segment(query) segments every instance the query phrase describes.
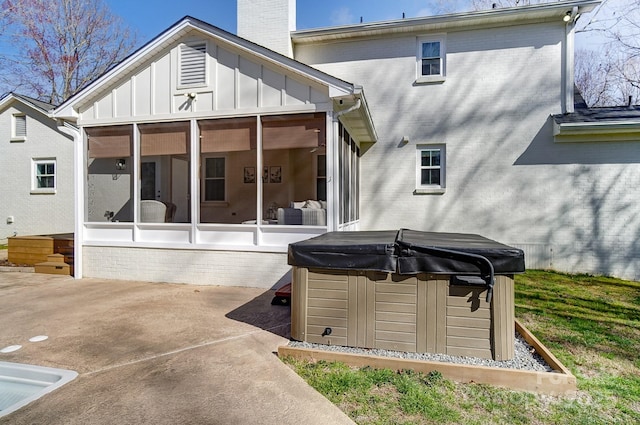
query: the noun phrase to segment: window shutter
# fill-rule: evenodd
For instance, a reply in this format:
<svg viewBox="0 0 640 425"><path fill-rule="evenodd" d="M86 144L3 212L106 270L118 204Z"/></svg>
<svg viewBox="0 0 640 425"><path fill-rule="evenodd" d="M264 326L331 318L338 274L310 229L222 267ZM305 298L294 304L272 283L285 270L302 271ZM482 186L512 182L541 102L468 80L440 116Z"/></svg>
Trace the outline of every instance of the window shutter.
<svg viewBox="0 0 640 425"><path fill-rule="evenodd" d="M206 42L197 42L199 43L182 44L180 47L180 79L179 86L202 85L206 84Z"/></svg>
<svg viewBox="0 0 640 425"><path fill-rule="evenodd" d="M27 133L26 126L26 115L16 115L14 116L15 120L15 137L26 137Z"/></svg>

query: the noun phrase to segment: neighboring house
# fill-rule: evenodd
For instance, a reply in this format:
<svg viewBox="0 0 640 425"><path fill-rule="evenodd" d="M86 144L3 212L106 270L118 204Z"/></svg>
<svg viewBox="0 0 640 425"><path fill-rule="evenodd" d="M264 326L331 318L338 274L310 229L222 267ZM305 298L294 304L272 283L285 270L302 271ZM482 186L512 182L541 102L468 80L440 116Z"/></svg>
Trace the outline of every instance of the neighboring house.
<svg viewBox="0 0 640 425"><path fill-rule="evenodd" d="M43 235L73 232L75 219L74 196L74 155L73 138L60 132L55 119L48 116L53 106L26 96L10 93L0 98L0 169L3 177L0 182L0 242L6 242L7 237L14 236Z"/></svg>
<svg viewBox="0 0 640 425"><path fill-rule="evenodd" d="M55 110L54 117L78 124L78 207L76 268L78 275L163 281L270 287L287 272L286 253L288 243L329 231L410 228L420 230L478 233L525 249L528 266L640 278L638 237L640 218L630 212L638 205L631 194L638 186L640 153L638 140L619 142L571 138L561 120L574 116L573 49L575 19L595 8L599 1L569 1L532 6L301 31L295 31L295 0L238 1L238 37L187 16ZM620 226L617 221L624 207L629 212Z"/></svg>

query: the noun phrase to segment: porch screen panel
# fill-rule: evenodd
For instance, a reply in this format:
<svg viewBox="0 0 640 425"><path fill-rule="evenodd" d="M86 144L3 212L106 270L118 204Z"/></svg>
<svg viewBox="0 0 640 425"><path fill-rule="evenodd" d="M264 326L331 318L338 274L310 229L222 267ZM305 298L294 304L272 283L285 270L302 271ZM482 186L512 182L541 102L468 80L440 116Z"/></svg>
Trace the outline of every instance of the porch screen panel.
<svg viewBox="0 0 640 425"><path fill-rule="evenodd" d="M140 125L141 156L167 155L186 155L188 151L189 137L189 122L183 123L153 124Z"/></svg>
<svg viewBox="0 0 640 425"><path fill-rule="evenodd" d="M88 137L88 149L90 158L110 158L131 157L132 126L116 126L112 127L89 128L85 129Z"/></svg>
<svg viewBox="0 0 640 425"><path fill-rule="evenodd" d="M262 120L263 134L263 150L307 148L315 148L325 145L326 135L325 114L317 113L315 114L306 114L284 115L263 117Z"/></svg>
<svg viewBox="0 0 640 425"><path fill-rule="evenodd" d="M207 153L227 152L240 151L247 151L256 148L257 132L256 118L251 117L249 118L239 118L199 121L201 140L201 153Z"/></svg>
<svg viewBox="0 0 640 425"><path fill-rule="evenodd" d="M138 219L142 222L173 222L186 223L191 221L190 195L191 189L189 174L190 166L189 152L190 138L190 122L170 122L143 124L139 125L140 138L139 201L151 200L160 201L163 205L146 202L139 204L140 215Z"/></svg>
<svg viewBox="0 0 640 425"><path fill-rule="evenodd" d="M202 120L198 122L200 134L200 194L200 223L235 224L257 224L257 181L261 174L257 164L257 117L248 117Z"/></svg>
<svg viewBox="0 0 640 425"><path fill-rule="evenodd" d="M86 222L133 222L133 172L132 151L133 125L118 126L86 128L88 147L86 186Z"/></svg>

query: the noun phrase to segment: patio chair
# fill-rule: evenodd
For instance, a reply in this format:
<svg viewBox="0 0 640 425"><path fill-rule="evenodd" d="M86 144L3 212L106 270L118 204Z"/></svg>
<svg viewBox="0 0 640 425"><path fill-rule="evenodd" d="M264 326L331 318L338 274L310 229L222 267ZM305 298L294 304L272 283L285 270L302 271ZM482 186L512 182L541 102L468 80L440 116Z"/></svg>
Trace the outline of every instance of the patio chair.
<svg viewBox="0 0 640 425"><path fill-rule="evenodd" d="M141 222L149 222L153 223L160 222L165 222L166 210L167 208L165 204L159 201L153 200L142 200L140 203L140 218Z"/></svg>

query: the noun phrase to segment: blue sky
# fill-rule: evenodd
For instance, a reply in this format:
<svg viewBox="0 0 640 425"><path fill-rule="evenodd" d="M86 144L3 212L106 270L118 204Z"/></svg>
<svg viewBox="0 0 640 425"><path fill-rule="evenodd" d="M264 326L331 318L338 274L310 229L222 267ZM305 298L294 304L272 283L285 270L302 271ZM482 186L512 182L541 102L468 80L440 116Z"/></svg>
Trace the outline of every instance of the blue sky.
<svg viewBox="0 0 640 425"><path fill-rule="evenodd" d="M151 39L183 17L189 15L236 34L236 0L230 0L181 0L177 2L166 0L147 1L115 0L105 0L115 14L119 15L133 28L137 30L141 42L143 43ZM432 15L440 11L437 0L393 0L297 0L297 29L304 29L355 23L359 22L361 17L367 22L401 18L403 12L409 17ZM446 1L447 8L460 5L461 10L468 1Z"/></svg>
<svg viewBox="0 0 640 425"><path fill-rule="evenodd" d="M370 22L402 18L403 13L408 17L426 16L448 12L469 10L471 1L460 0L297 0L297 29L305 29L359 23L362 16L364 22ZM233 33L236 34L236 0L181 0L177 1L161 0L141 0L137 1L125 0L105 0L115 14L123 18L127 24L137 31L139 45L146 43L186 15L194 17ZM593 47L601 42L594 34L582 34L577 37L577 47ZM610 3L623 0L609 0Z"/></svg>

